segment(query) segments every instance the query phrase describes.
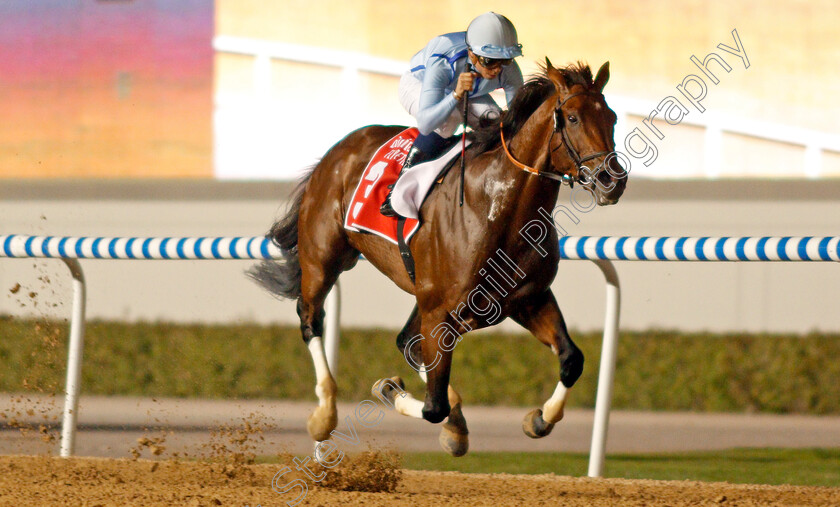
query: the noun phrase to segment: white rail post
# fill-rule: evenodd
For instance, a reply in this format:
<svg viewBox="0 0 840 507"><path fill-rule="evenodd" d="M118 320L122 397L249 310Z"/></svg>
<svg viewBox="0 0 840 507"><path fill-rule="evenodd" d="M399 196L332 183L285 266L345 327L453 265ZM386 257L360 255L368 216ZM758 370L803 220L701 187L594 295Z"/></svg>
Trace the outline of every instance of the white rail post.
<svg viewBox="0 0 840 507"><path fill-rule="evenodd" d="M592 260L601 269L606 281L606 304L605 317L599 375L597 390L588 473L588 477L599 477L603 475L605 458L606 444L614 380L620 311L620 288L618 276L614 266L609 260Z"/></svg>
<svg viewBox="0 0 840 507"><path fill-rule="evenodd" d="M337 376L337 369L338 353L340 337L340 317L341 307L340 286L337 280L333 287L327 295L325 307L326 314L325 319L325 352L329 368L334 378Z"/></svg>
<svg viewBox="0 0 840 507"><path fill-rule="evenodd" d="M60 457L68 457L74 455L78 406L78 397L80 388L81 372L81 363L83 354L85 325L86 290L83 272L79 261L74 258L62 258L63 262L67 265L73 278L73 300L68 351L67 374L65 392L65 399L60 447Z"/></svg>

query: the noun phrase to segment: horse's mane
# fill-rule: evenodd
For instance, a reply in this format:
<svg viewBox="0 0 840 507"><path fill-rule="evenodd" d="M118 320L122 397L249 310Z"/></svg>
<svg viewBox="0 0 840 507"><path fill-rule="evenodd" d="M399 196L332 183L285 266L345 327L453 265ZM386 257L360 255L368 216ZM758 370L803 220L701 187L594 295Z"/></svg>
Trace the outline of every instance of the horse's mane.
<svg viewBox="0 0 840 507"><path fill-rule="evenodd" d="M528 79L515 95L502 118L502 122L506 139L511 139L522 127L528 119L540 106L550 96L556 92L554 84L547 76L547 68L542 66L542 72ZM558 69L568 86L577 85L582 85L589 89L593 84L593 79L590 67L586 63L578 62ZM492 124L478 129L473 134L474 143L470 148L480 153L487 151L494 148L500 144L499 124Z"/></svg>

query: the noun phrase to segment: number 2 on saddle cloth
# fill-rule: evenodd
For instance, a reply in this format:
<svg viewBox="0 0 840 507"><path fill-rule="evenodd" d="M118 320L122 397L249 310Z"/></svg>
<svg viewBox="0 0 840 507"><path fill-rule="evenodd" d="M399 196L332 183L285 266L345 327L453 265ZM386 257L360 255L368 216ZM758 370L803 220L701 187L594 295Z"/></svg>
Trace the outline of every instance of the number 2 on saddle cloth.
<svg viewBox="0 0 840 507"><path fill-rule="evenodd" d="M403 162L420 132L415 128L410 128L401 132L382 145L375 153L366 167L353 194L345 221L344 227L349 230L375 234L399 246L402 258L410 277L414 281L414 263L407 245L413 234L419 229L420 222L417 218L393 217L385 217L378 211L389 190L389 186L395 184L401 171ZM456 154L449 152L439 162L446 165L441 169L429 168L435 172L430 174L432 179L426 184L430 187L453 165L455 158L449 159ZM454 142L447 143L450 147L458 141L456 137Z"/></svg>

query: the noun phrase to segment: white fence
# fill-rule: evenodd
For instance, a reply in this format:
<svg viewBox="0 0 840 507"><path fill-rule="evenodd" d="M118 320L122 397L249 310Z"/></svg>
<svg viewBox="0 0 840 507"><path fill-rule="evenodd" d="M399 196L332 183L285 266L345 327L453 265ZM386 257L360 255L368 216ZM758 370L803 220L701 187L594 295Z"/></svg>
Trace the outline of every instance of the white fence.
<svg viewBox="0 0 840 507"><path fill-rule="evenodd" d="M271 60L303 63L341 69L340 88L357 91L360 72L399 77L408 67L408 62L375 57L360 53L249 38L220 35L214 38L213 45L218 53L253 56L253 89L246 101L251 103L256 113L250 119L232 114L234 109L242 109L242 103L217 91L216 122L239 122L236 126L216 125L216 147L226 154L237 150L235 136L244 135L243 129L256 131L273 128L256 117L270 104L269 93L272 86ZM741 173L721 173L725 135L742 136L783 146L793 146L802 150L802 163L766 174L773 176L817 178L823 173L825 154L829 152L840 156L840 136L823 132L780 124L763 122L707 111L703 114L689 115L679 125L704 129L702 147L695 153L686 152L681 155L684 159L702 158L701 174L685 173L673 164L659 164L649 169L636 164L635 174L670 177L679 176L715 178L721 176L745 176ZM624 139L631 129L628 124L646 119L657 106L657 102L607 94L609 105L617 113L616 139ZM236 157L225 155L217 159L217 174L222 177L249 177L242 170L241 160L248 157L254 147L250 144ZM323 154L323 146L319 144L311 147L313 159ZM279 168L288 162L288 154L284 154L285 159L276 161ZM361 125L349 124L344 126L345 132ZM392 100L396 103L396 81ZM307 139L301 138L295 142L307 143ZM281 117L283 112L277 111L275 117ZM296 97L295 102L308 99ZM666 166L671 175L663 173ZM382 122L393 121L383 117ZM336 136L328 145L340 138ZM359 97L347 97L352 101ZM226 167L235 163L236 167Z"/></svg>
<svg viewBox="0 0 840 507"><path fill-rule="evenodd" d="M633 261L687 261L764 262L768 261L825 262L840 262L840 237L566 237L559 239L560 258L574 260L592 260L601 269L606 281L606 312L588 474L596 478L603 474L616 356L620 310L620 287L617 273L610 260ZM169 260L275 259L280 257L280 251L264 237L237 238L85 238L9 235L0 237L0 257L15 258L59 258L69 266L74 280L74 290L61 447L61 456L73 455L84 336L85 296L84 277L78 259ZM339 334L340 290L337 284L328 297L325 342L330 369L336 371Z"/></svg>

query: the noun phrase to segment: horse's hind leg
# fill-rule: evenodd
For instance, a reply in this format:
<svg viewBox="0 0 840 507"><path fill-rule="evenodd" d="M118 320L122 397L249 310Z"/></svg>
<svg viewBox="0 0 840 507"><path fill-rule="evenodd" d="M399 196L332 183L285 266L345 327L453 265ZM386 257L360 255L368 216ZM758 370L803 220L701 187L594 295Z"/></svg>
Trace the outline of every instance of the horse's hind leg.
<svg viewBox="0 0 840 507"><path fill-rule="evenodd" d="M310 416L307 423L307 429L312 439L316 441L327 440L337 424L336 395L336 385L327 361L323 341L323 300L317 303L305 302L302 298L298 303L298 311L301 321L301 329L304 341L311 355L316 375L316 386L315 391L319 401L319 406Z"/></svg>
<svg viewBox="0 0 840 507"><path fill-rule="evenodd" d="M331 248L324 249L308 248L305 240L300 242L299 247L301 270L301 293L298 300L297 309L301 324L302 337L311 355L316 375L316 393L320 404L309 418L307 424L308 431L313 440L320 441L327 440L337 425L336 394L336 384L326 358L323 341L324 319L324 303L327 295L341 271L348 268L359 255L349 247L343 237L336 235L330 243Z"/></svg>
<svg viewBox="0 0 840 507"><path fill-rule="evenodd" d="M568 391L581 375L584 361L583 354L570 338L561 312L553 295L549 290L536 297L511 317L519 323L550 348L558 357L560 365L560 379L552 396L545 403L541 409L536 409L527 414L523 422L523 430L529 437L536 438L544 437L550 433L555 423L562 419Z"/></svg>
<svg viewBox="0 0 840 507"><path fill-rule="evenodd" d="M447 392L449 403L451 408L446 421L443 425L439 437L439 441L443 449L455 457L466 455L469 447L468 430L466 422L462 412L462 401L460 396L449 384ZM417 370L421 378L426 382L427 376L423 362L420 342L412 339L420 335L420 319L416 304L407 322L397 338L397 347L402 352L408 363ZM400 388L405 389L399 377L395 377L390 380L396 383ZM375 387L382 386L383 378L374 387L374 394L378 394Z"/></svg>

